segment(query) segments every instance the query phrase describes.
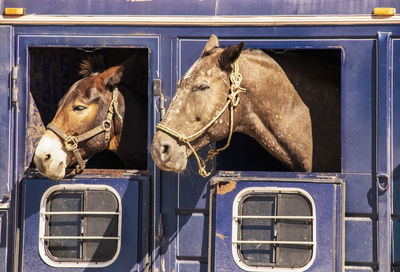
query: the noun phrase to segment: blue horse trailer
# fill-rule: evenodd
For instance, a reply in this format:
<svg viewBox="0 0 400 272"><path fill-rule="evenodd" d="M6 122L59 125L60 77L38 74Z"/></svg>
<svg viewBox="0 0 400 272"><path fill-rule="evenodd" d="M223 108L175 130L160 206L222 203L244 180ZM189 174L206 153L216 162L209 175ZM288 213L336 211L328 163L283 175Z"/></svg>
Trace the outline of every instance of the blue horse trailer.
<svg viewBox="0 0 400 272"><path fill-rule="evenodd" d="M172 1L131 0L97 1L0 0L0 160L0 271L167 271L171 272L198 271L400 271L400 17L394 11L400 4L394 0L310 1L289 0L251 1L226 0ZM156 127L172 99L179 79L197 59L211 34L217 35L223 47L244 41L246 48L260 49L277 57L288 53L317 60L334 71L323 75L334 79L338 106L319 110L338 120L338 125L325 128L335 141L334 165L311 172L291 172L286 170L248 137L236 135L229 149L215 159L215 171L211 177L203 178L196 173L196 161L189 159L189 170L181 174L159 171L147 150L142 155L147 161L146 167L122 167L111 154L105 154L80 174L60 180L51 180L39 175L31 160L38 140L55 113L57 102L76 79L82 57L97 51L110 61L133 53L147 65L140 77L147 81L147 126L136 128L148 132L141 142L149 150ZM307 68L299 63L293 71L293 76ZM321 77L317 69L308 75ZM323 87L313 95L323 95Z"/></svg>

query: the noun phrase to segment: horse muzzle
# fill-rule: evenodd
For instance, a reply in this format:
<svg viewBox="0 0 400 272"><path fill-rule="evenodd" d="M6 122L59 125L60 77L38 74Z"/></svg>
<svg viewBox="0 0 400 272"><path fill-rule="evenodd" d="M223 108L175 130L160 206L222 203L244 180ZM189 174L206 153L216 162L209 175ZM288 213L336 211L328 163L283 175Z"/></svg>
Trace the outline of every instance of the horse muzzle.
<svg viewBox="0 0 400 272"><path fill-rule="evenodd" d="M34 162L40 173L45 176L51 179L60 179L64 178L67 164L67 153L63 150L63 146L59 138L52 132L47 130L39 142L35 152L34 158Z"/></svg>
<svg viewBox="0 0 400 272"><path fill-rule="evenodd" d="M177 140L165 133L160 131L157 131L153 139L151 150L151 155L154 161L158 167L162 170L167 171L171 171L177 173L181 173L186 169L188 156L187 152L187 148L185 144L179 144Z"/></svg>

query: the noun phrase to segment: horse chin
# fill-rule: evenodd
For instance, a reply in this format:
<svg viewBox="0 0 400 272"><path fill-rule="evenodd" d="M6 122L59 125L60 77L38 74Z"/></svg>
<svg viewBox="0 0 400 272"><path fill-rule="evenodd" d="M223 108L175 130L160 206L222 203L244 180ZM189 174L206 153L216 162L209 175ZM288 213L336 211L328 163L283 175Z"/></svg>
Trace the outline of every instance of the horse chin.
<svg viewBox="0 0 400 272"><path fill-rule="evenodd" d="M161 161L159 156L158 156L156 151L153 151L153 147L152 150L151 154L154 161L158 167L159 168L164 171L174 172L178 174L182 173L186 168L187 164L187 157L186 153L178 152L180 153L175 156L171 157L171 159L167 161Z"/></svg>
<svg viewBox="0 0 400 272"><path fill-rule="evenodd" d="M158 164L156 163L159 168L164 171L174 172L178 174L182 173L186 168L186 163L170 163Z"/></svg>
<svg viewBox="0 0 400 272"><path fill-rule="evenodd" d="M36 149L34 157L34 162L40 173L45 176L51 179L62 179L65 175L67 155L62 148L62 144L58 137L51 132L46 131L39 143Z"/></svg>
<svg viewBox="0 0 400 272"><path fill-rule="evenodd" d="M40 173L50 179L59 180L65 177L65 171L66 169L64 164L62 163L60 163L57 168L53 169L48 171L42 172L39 170Z"/></svg>
<svg viewBox="0 0 400 272"><path fill-rule="evenodd" d="M177 173L181 173L186 169L188 157L186 145L180 145L172 138L167 135L158 131L153 139L153 143L151 149L151 155L153 159L156 164L161 170L173 172ZM168 153L165 152L165 145L168 145Z"/></svg>

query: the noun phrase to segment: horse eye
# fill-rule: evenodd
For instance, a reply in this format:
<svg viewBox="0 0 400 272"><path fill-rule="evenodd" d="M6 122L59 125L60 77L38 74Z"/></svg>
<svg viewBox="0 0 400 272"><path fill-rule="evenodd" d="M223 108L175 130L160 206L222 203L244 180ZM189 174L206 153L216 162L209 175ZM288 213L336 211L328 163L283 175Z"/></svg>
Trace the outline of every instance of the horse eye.
<svg viewBox="0 0 400 272"><path fill-rule="evenodd" d="M78 106L74 106L73 109L75 111L82 111L86 109L88 107L86 107L82 105L76 105Z"/></svg>
<svg viewBox="0 0 400 272"><path fill-rule="evenodd" d="M199 91L204 91L210 88L209 87L207 84L202 84L195 89Z"/></svg>

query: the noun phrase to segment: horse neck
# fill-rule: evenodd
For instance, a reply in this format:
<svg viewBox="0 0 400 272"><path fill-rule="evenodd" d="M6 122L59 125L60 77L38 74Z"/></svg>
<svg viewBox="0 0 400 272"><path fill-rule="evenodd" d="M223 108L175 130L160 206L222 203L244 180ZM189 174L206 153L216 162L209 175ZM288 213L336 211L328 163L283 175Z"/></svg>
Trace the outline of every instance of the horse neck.
<svg viewBox="0 0 400 272"><path fill-rule="evenodd" d="M235 131L244 133L252 137L260 143L268 152L293 170L310 170L312 155L312 146L311 123L308 109L299 96L283 70L273 59L261 51L249 52L245 51L241 55L239 59L240 72L243 78L242 87L246 88L246 92L241 95L240 106L237 113L241 116L236 125Z"/></svg>
<svg viewBox="0 0 400 272"><path fill-rule="evenodd" d="M115 152L124 163L126 167L138 169L146 169L147 164L145 155L147 151L147 101L143 95L127 87L122 85L120 89L125 101L125 112L122 132L120 142L118 148Z"/></svg>
<svg viewBox="0 0 400 272"><path fill-rule="evenodd" d="M271 116L275 117L284 114L291 114L290 112L293 108L294 104L303 104L295 89L280 66L273 59L263 52L259 50L253 51L244 51L239 59L239 68L243 78L241 86L246 89L245 93L241 94L242 114L246 117L249 115L256 115L264 121L266 117ZM248 122L247 118L244 118L243 122Z"/></svg>

